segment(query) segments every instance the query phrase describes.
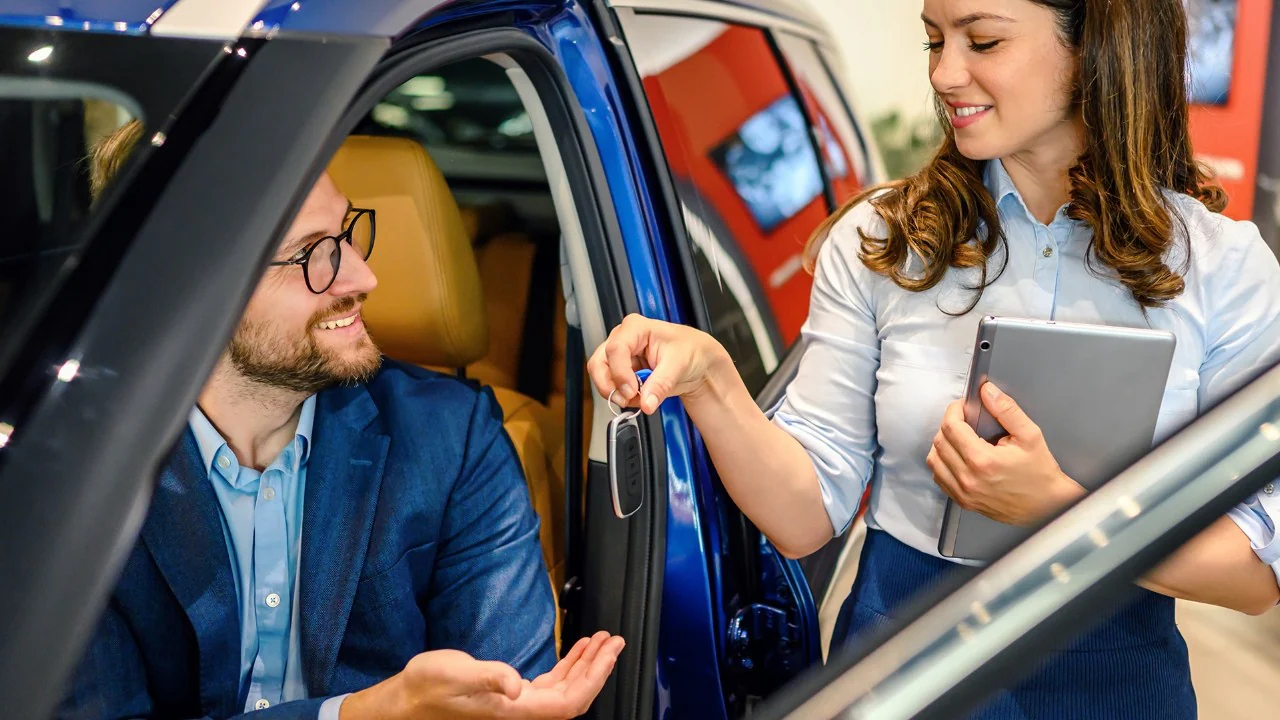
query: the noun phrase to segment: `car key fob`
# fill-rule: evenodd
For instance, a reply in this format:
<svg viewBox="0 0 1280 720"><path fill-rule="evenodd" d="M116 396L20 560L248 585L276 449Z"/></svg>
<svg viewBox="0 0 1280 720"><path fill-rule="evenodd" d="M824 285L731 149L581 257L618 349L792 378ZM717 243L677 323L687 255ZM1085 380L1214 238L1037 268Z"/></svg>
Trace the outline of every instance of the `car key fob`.
<svg viewBox="0 0 1280 720"><path fill-rule="evenodd" d="M626 409L617 414L609 423L607 434L607 461L609 469L614 514L621 519L634 514L643 505L646 470L645 454L642 447L640 431L640 411L636 409ZM641 370L637 374L641 382L648 378L649 370Z"/></svg>

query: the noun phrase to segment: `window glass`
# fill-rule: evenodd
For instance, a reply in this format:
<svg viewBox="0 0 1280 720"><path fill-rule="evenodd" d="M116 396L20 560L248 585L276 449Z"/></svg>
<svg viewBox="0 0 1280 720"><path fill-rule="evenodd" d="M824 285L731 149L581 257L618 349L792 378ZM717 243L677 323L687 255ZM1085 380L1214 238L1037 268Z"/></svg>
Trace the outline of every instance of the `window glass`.
<svg viewBox="0 0 1280 720"><path fill-rule="evenodd" d="M793 75L819 138L824 162L837 202L841 203L858 192L868 181L868 164L865 148L844 101L822 59L810 41L783 33L779 33L774 37Z"/></svg>
<svg viewBox="0 0 1280 720"><path fill-rule="evenodd" d="M545 170L538 152L531 121L514 86L501 66L483 58L473 58L454 63L408 80L382 99L356 129L359 134L408 137L422 142L457 193L469 181L504 184L507 188L520 189L524 186L545 186Z"/></svg>
<svg viewBox="0 0 1280 720"><path fill-rule="evenodd" d="M0 77L0 186L6 189L4 202L0 204L0 333L0 354L8 353L24 333L20 330L55 288L62 269L79 254L85 240L82 232L92 206L91 153L101 140L131 120L136 112L124 107L118 94L110 100L92 96L90 86L42 81L38 87L21 79Z"/></svg>
<svg viewBox="0 0 1280 720"><path fill-rule="evenodd" d="M692 243L692 253L715 336L729 350L750 390L759 392L785 352L794 342L807 315L812 278L801 268L804 243L829 212L823 191L823 174L802 106L793 94L763 30L699 19L640 14L624 18L624 31L638 67Z"/></svg>
<svg viewBox="0 0 1280 720"><path fill-rule="evenodd" d="M412 78L388 94L374 109L371 115L373 122L385 129L416 137L429 147L450 147L463 149L537 153L532 125L516 91L502 67L481 57L451 64L434 72Z"/></svg>

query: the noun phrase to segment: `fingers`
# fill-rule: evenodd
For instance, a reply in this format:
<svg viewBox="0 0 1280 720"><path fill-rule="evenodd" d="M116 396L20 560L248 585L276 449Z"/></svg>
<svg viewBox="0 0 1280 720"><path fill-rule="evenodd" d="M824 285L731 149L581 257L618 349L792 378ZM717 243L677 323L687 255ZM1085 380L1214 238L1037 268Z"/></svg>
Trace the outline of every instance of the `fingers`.
<svg viewBox="0 0 1280 720"><path fill-rule="evenodd" d="M567 672L565 682L571 684L584 674L599 653L601 648L608 642L611 636L608 632L598 631L588 641L579 659Z"/></svg>
<svg viewBox="0 0 1280 720"><path fill-rule="evenodd" d="M621 637L615 637L606 632L599 632L590 638L579 640L561 664L570 668L562 683L546 684L540 682L553 673L549 673L536 681L508 708L505 716L518 717L527 720L557 720L579 716L586 712L607 681L625 644Z"/></svg>
<svg viewBox="0 0 1280 720"><path fill-rule="evenodd" d="M964 418L962 401L954 401L947 407L941 427L939 432L955 450L968 468L977 469L988 464L992 445L979 437Z"/></svg>
<svg viewBox="0 0 1280 720"><path fill-rule="evenodd" d="M949 497L965 507L967 502L964 498L958 482L953 473L940 458L936 449L932 447L926 459L926 464L933 473L935 482L943 491Z"/></svg>
<svg viewBox="0 0 1280 720"><path fill-rule="evenodd" d="M616 389L615 401L620 405L627 405L637 392L638 382L634 372L635 364L635 357L630 348L629 343L612 341L607 344L606 351L606 361L608 365L610 377Z"/></svg>
<svg viewBox="0 0 1280 720"><path fill-rule="evenodd" d="M972 493L976 484L971 470L954 446L951 445L941 433L934 439L933 454L947 472L959 494L967 501ZM955 497L958 501L963 498Z"/></svg>
<svg viewBox="0 0 1280 720"><path fill-rule="evenodd" d="M674 377L677 370L672 363L657 363L656 367L650 376L641 387L641 394L640 407L643 413L650 415L654 413L664 400L668 398L678 378Z"/></svg>
<svg viewBox="0 0 1280 720"><path fill-rule="evenodd" d="M590 642L590 638L580 638L566 655L556 665L551 671L535 679L534 684L539 687L558 683L564 681L570 669L579 661Z"/></svg>
<svg viewBox="0 0 1280 720"><path fill-rule="evenodd" d="M1040 438L1041 434L1039 427L1033 422L1013 399L992 383L986 382L981 389L981 397L984 405L987 409L1006 431L1016 439L1036 441Z"/></svg>
<svg viewBox="0 0 1280 720"><path fill-rule="evenodd" d="M655 322L638 315L629 315L623 322L612 330L608 338L593 354L588 363L588 373L601 396L606 398L613 392L615 401L622 405L639 404L629 402L637 397L639 384L634 371L644 365L640 360L647 350L650 340L650 332Z"/></svg>
<svg viewBox="0 0 1280 720"><path fill-rule="evenodd" d="M607 363L605 359L605 351L608 343L607 341L599 346L588 360L587 365L588 375L597 393L603 397L607 397L614 389L612 378L609 372Z"/></svg>
<svg viewBox="0 0 1280 720"><path fill-rule="evenodd" d="M565 688L565 698L575 716L586 712L607 681L615 666L619 656L625 646L624 640L620 637L609 637L606 641L599 644L593 657L588 661L585 656L578 664L584 667L584 672Z"/></svg>

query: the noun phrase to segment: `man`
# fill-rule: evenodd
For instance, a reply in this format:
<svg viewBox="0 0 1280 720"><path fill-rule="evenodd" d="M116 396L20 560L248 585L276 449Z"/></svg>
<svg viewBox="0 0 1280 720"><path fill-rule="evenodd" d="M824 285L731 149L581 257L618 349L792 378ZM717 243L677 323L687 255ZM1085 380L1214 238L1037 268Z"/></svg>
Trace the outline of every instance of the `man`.
<svg viewBox="0 0 1280 720"><path fill-rule="evenodd" d="M162 470L146 522L60 710L64 718L227 717L251 711L264 718L561 718L583 713L607 678L624 643L604 633L582 640L555 665L554 608L524 476L492 395L450 377L382 359L361 321L361 306L377 281L365 262L375 243L370 212L354 210L326 174L313 187L191 412L188 429ZM91 171L95 192L100 191L138 139L140 126L130 123L98 146Z"/></svg>

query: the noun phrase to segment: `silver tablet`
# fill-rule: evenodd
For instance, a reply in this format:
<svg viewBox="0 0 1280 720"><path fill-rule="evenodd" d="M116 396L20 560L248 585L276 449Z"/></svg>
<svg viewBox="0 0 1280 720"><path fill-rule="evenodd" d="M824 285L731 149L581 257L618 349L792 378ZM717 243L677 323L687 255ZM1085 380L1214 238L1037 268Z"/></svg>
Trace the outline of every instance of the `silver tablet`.
<svg viewBox="0 0 1280 720"><path fill-rule="evenodd" d="M983 406L978 390L989 380L1013 398L1042 431L1049 448L1065 473L1090 491L1110 479L1151 450L1176 341L1172 332L989 316L980 321L967 386L964 416L980 437L994 443L1006 433ZM1032 529L1006 525L961 508L948 499L938 547L943 556L982 560L992 560L1030 534Z"/></svg>

